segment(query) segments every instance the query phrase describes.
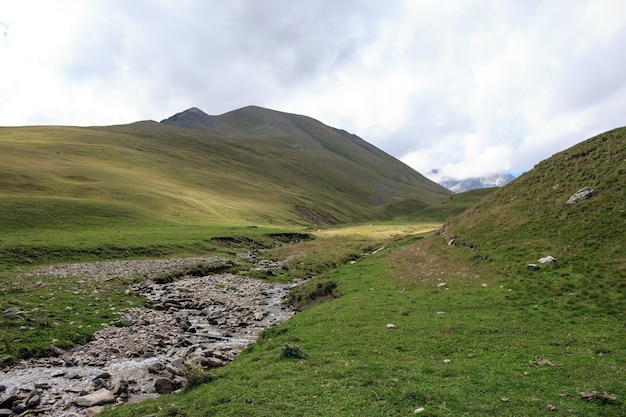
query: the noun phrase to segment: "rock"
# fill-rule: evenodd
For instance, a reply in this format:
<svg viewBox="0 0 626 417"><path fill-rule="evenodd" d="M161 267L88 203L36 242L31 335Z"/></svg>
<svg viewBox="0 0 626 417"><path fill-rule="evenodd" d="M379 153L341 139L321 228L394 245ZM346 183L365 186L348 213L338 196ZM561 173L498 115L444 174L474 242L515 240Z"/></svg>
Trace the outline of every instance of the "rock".
<svg viewBox="0 0 626 417"><path fill-rule="evenodd" d="M6 408L8 409L12 408L14 403L23 399L23 397L14 394L2 399L0 402L0 408Z"/></svg>
<svg viewBox="0 0 626 417"><path fill-rule="evenodd" d="M388 329L392 329L396 328L396 325L391 323L387 323L389 324L386 324L386 328Z"/></svg>
<svg viewBox="0 0 626 417"><path fill-rule="evenodd" d="M53 345L51 345L47 348L46 352L49 356L56 357L58 357L64 355L66 352L64 350Z"/></svg>
<svg viewBox="0 0 626 417"><path fill-rule="evenodd" d="M111 378L111 374L109 372L105 371L104 371L95 378L100 378L106 380L110 379Z"/></svg>
<svg viewBox="0 0 626 417"><path fill-rule="evenodd" d="M442 282L437 284L437 288L444 288L448 285L447 284L446 282Z"/></svg>
<svg viewBox="0 0 626 417"><path fill-rule="evenodd" d="M100 406L93 406L95 407L90 407L84 410L83 411L83 415L86 417L94 417L100 414L104 411L104 407Z"/></svg>
<svg viewBox="0 0 626 417"><path fill-rule="evenodd" d="M114 385L112 393L116 396L120 396L120 395L128 393L129 383L127 380L121 379Z"/></svg>
<svg viewBox="0 0 626 417"><path fill-rule="evenodd" d="M104 379L100 378L96 378L93 382L94 390L98 390L104 388L106 388L106 383Z"/></svg>
<svg viewBox="0 0 626 417"><path fill-rule="evenodd" d="M219 367L224 366L225 362L220 359L215 357L206 357L205 361L201 361L202 366L213 367Z"/></svg>
<svg viewBox="0 0 626 417"><path fill-rule="evenodd" d="M529 270L535 271L540 269L538 265L534 264L528 264L527 267L528 271Z"/></svg>
<svg viewBox="0 0 626 417"><path fill-rule="evenodd" d="M567 201L567 205L577 204L578 202L586 200L592 197L593 193L594 190L590 187L584 187L572 195Z"/></svg>
<svg viewBox="0 0 626 417"><path fill-rule="evenodd" d="M167 394L171 393L176 390L176 388L174 384L169 379L165 378L159 378L155 380L155 384L154 388L156 393L161 394Z"/></svg>
<svg viewBox="0 0 626 417"><path fill-rule="evenodd" d="M21 414L25 412L28 408L24 402L19 402L13 406L12 411L17 414Z"/></svg>
<svg viewBox="0 0 626 417"><path fill-rule="evenodd" d="M104 388L103 388L90 394L83 396L77 398L74 402L77 405L83 407L91 407L104 404L110 403L115 401L115 397L112 392Z"/></svg>
<svg viewBox="0 0 626 417"><path fill-rule="evenodd" d="M443 363L448 364L452 363L451 362L451 360L449 359L445 359L444 358Z"/></svg>
<svg viewBox="0 0 626 417"><path fill-rule="evenodd" d="M177 367L171 365L167 365L169 366L166 366L166 369L169 373L173 375L178 376L182 375L182 374L181 370Z"/></svg>
<svg viewBox="0 0 626 417"><path fill-rule="evenodd" d="M2 384L0 384L0 393L3 392L7 391L6 390L6 385Z"/></svg>
<svg viewBox="0 0 626 417"><path fill-rule="evenodd" d="M30 398L28 398L26 401L26 407L30 409L33 408L38 407L41 402L41 398L39 394L38 393L28 397Z"/></svg>
<svg viewBox="0 0 626 417"><path fill-rule="evenodd" d="M159 362L156 362L154 363L148 367L148 371L149 373L158 374L162 372L166 367L163 363Z"/></svg>
<svg viewBox="0 0 626 417"><path fill-rule="evenodd" d="M420 407L414 410L414 412L415 414L424 412L425 410L425 408L424 407Z"/></svg>
<svg viewBox="0 0 626 417"><path fill-rule="evenodd" d="M57 371L53 371L50 375L52 378L64 376L67 373L63 370L55 370Z"/></svg>
<svg viewBox="0 0 626 417"><path fill-rule="evenodd" d="M538 261L543 264L548 263L554 263L558 261L553 257L549 255L548 256L541 258L540 257Z"/></svg>
<svg viewBox="0 0 626 417"><path fill-rule="evenodd" d="M10 417L14 415L13 411L9 409L3 408L1 408L0 411L0 417Z"/></svg>
<svg viewBox="0 0 626 417"><path fill-rule="evenodd" d="M11 362L13 358L10 356L2 356L4 357L0 357L0 366L7 364Z"/></svg>

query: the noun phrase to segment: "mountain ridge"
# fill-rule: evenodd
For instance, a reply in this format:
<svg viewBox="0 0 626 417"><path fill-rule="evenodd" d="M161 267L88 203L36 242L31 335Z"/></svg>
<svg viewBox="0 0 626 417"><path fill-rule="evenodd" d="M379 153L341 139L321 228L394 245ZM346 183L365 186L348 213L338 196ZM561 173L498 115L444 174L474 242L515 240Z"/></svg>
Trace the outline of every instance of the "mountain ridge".
<svg viewBox="0 0 626 417"><path fill-rule="evenodd" d="M0 128L0 209L14 207L16 198L29 197L29 205L47 205L53 199L59 204L85 206L75 212L97 210L98 205L108 205L101 212L127 213L129 219L147 218L178 222L302 224L325 225L385 219L413 214L427 206L445 200L451 193L403 163L355 135L326 125L310 117L285 113L253 106L249 106L213 117L196 108L180 112L161 122L143 121L123 125L92 127L51 126Z"/></svg>

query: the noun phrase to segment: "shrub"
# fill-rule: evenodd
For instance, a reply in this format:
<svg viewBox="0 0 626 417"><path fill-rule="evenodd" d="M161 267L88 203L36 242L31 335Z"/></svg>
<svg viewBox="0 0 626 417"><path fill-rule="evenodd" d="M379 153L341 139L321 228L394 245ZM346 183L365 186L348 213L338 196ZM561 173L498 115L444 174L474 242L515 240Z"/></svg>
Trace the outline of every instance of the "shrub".
<svg viewBox="0 0 626 417"><path fill-rule="evenodd" d="M207 371L202 368L201 364L195 362L191 362L193 363L183 365L182 369L182 376L186 379L188 383L187 388L193 388L202 384L210 382L213 376Z"/></svg>
<svg viewBox="0 0 626 417"><path fill-rule="evenodd" d="M305 359L307 356L298 345L286 343L282 348L280 358L288 358Z"/></svg>

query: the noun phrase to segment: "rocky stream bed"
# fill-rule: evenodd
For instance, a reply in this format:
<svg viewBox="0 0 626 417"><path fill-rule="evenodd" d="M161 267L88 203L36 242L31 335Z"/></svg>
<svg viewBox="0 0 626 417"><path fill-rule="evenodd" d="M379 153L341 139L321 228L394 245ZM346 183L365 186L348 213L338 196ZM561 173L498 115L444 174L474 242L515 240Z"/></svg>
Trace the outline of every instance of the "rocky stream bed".
<svg viewBox="0 0 626 417"><path fill-rule="evenodd" d="M282 303L288 291L299 283L294 282L286 284L269 283L226 273L220 273L201 277L185 276L161 285L148 279L127 289L146 299L152 307L129 308L121 314L129 325L121 327L106 325L96 332L93 341L66 351L51 346L49 357L24 361L0 372L0 417L25 415L61 417L94 416L102 410L102 406L139 401L178 390L185 384L185 369L212 368L222 366L230 362L249 344L254 342L261 331L291 317L294 313ZM105 262L56 266L36 271L42 276L88 276L103 280L126 276L153 276L199 262L216 262L218 258L191 258L166 260ZM256 268L277 268L281 264L258 260L248 254Z"/></svg>

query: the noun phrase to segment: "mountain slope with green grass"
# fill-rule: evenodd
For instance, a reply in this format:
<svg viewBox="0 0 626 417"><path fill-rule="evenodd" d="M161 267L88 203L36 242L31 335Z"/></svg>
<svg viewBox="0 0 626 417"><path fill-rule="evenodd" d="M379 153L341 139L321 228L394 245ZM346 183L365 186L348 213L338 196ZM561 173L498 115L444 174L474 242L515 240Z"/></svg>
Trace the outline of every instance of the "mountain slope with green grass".
<svg viewBox="0 0 626 417"><path fill-rule="evenodd" d="M450 219L446 232L449 239L455 238L455 243L471 247L476 255L510 266L510 273L521 275L520 284L526 293L547 291L563 303L565 308L575 308L584 299L594 299L599 313L613 313L624 314L626 307L626 240L623 235L626 228L626 128L618 128L586 140L539 163L531 170L509 184L493 192L472 208L460 215ZM568 204L568 199L578 191L587 187L593 190L591 197L573 204ZM540 264L538 259L550 255L558 260L552 264ZM542 269L532 272L527 272L527 264L536 264Z"/></svg>
<svg viewBox="0 0 626 417"><path fill-rule="evenodd" d="M0 228L24 228L46 219L50 227L63 227L66 222L88 224L110 216L118 222L162 221L175 223L324 225L380 219L399 214L409 214L446 198L450 193L404 164L354 135L327 126L311 118L249 106L220 116L209 116L196 109L191 109L159 123L148 121L119 126L95 127L46 126L0 128L0 214Z"/></svg>

